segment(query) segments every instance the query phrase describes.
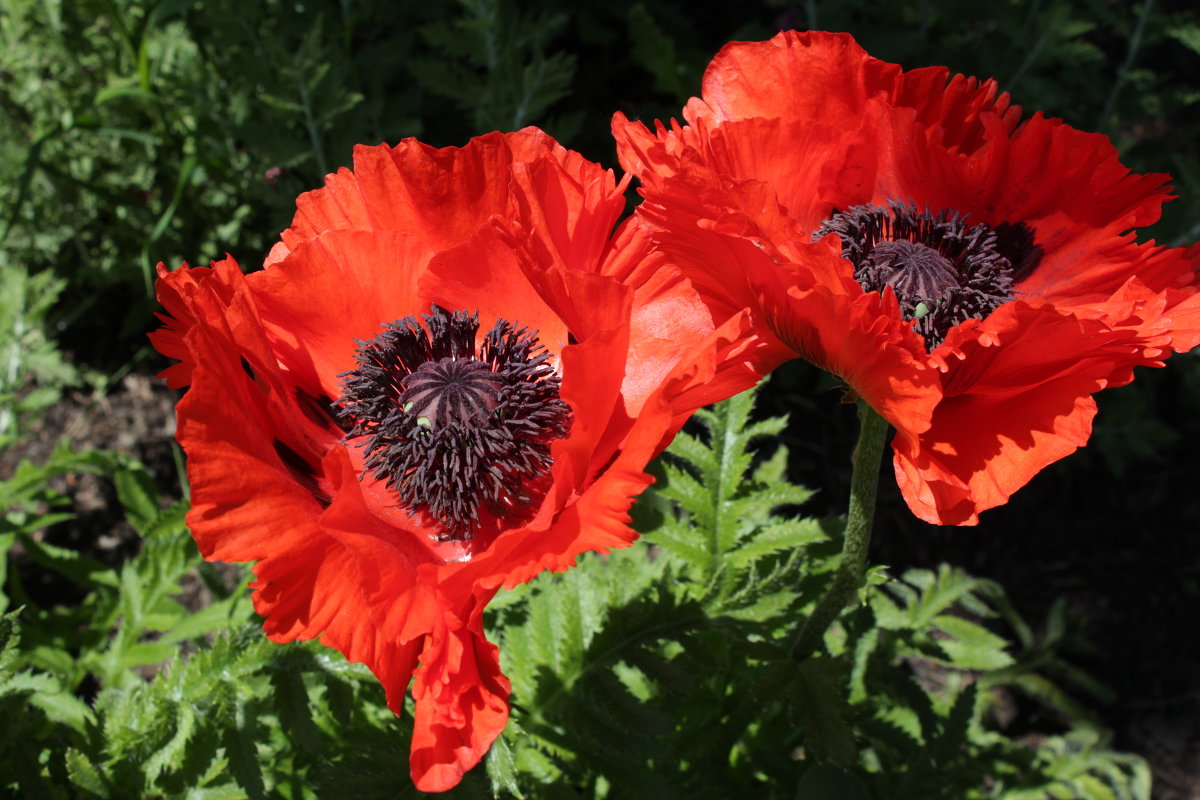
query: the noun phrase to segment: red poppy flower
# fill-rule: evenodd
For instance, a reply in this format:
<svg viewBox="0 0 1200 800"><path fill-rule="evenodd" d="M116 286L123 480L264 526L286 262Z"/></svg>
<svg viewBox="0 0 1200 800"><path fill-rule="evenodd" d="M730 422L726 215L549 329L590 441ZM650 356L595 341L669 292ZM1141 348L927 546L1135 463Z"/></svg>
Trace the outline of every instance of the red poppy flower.
<svg viewBox="0 0 1200 800"><path fill-rule="evenodd" d="M1036 114L1026 119L992 81L979 82L938 67L909 71L870 57L846 34L784 32L765 43L731 43L717 55L704 76L703 91L684 108L685 123L647 128L618 114L613 123L622 165L642 181L640 215L654 227L656 242L720 314L752 308L759 332L770 331L799 355L840 376L896 428L893 446L896 477L910 507L921 519L942 524L976 524L980 511L1003 503L1039 470L1087 442L1095 412L1094 392L1131 381L1133 365L1153 365L1200 342L1200 295L1196 294L1199 252L1138 243L1131 229L1157 221L1169 176L1129 174L1108 140Z"/></svg>
<svg viewBox="0 0 1200 800"><path fill-rule="evenodd" d="M168 314L152 339L158 350L180 362L163 372L172 387L189 386L178 407L179 438L187 454L193 504L187 520L205 559L255 562L254 604L274 642L316 638L373 669L397 714L411 679L415 709L411 770L418 789L450 789L482 756L507 722L509 686L481 623L484 607L498 590L571 565L580 553L626 546L636 537L627 524L630 502L652 481L642 470L695 408L743 389L754 380L755 344L742 317L715 320L686 280L662 262L637 222L609 235L624 206L624 183L536 130L477 138L464 147L436 150L415 142L355 149L353 168L328 177L324 188L299 197L297 215L263 270L244 275L231 257L205 268L159 269L158 295Z"/></svg>

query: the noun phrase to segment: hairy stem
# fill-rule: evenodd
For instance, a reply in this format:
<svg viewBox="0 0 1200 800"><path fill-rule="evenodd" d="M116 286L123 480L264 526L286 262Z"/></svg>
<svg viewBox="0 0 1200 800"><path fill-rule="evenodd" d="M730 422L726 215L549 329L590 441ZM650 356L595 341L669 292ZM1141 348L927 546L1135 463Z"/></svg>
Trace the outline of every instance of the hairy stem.
<svg viewBox="0 0 1200 800"><path fill-rule="evenodd" d="M873 523L879 470L889 424L863 400L858 401L860 425L859 439L854 452L849 505L841 561L829 585L803 626L792 650L793 659L804 660L821 646L825 631L862 585Z"/></svg>

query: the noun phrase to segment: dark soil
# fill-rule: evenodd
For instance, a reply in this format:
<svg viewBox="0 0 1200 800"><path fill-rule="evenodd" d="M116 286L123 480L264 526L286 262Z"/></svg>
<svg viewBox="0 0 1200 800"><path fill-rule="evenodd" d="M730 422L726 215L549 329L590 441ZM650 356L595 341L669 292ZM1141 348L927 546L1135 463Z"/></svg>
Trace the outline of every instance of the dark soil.
<svg viewBox="0 0 1200 800"><path fill-rule="evenodd" d="M71 392L49 409L25 432L15 446L0 452L0 480L8 478L21 460L44 464L60 440L67 439L74 450L103 449L130 455L145 465L155 480L164 504L180 499L182 493L174 455L175 413L175 393L153 376L131 373L113 390L103 394ZM69 497L74 518L34 534L49 543L69 548L114 567L136 554L141 541L128 522L110 481L84 472L52 478L51 487ZM21 572L24 587L34 602L49 604L69 602L81 589L55 573L39 568L26 560L18 542L11 556Z"/></svg>

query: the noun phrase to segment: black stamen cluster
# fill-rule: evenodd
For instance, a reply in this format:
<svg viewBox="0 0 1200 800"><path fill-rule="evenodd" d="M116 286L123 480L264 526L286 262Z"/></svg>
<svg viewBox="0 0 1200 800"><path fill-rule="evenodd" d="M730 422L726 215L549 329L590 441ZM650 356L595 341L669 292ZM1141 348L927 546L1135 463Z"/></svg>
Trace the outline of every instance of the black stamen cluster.
<svg viewBox="0 0 1200 800"><path fill-rule="evenodd" d="M441 539L469 539L479 527L481 507L500 517L522 517L547 490L551 460L549 442L568 436L572 420L571 408L558 396L561 382L536 334L499 318L477 349L478 315L461 310L450 312L435 305L421 323L413 315L387 324L376 339L358 342L355 369L342 374L341 414L351 425L345 441L362 439L365 470L398 493L401 504L413 513L422 512L445 529Z"/></svg>
<svg viewBox="0 0 1200 800"><path fill-rule="evenodd" d="M881 291L891 285L897 296L905 319L915 320L914 329L923 336L930 351L942 342L951 328L970 318L982 319L1014 296L1015 263L1026 274L1035 266L1041 251L1034 245L1032 231L1022 224L1007 224L995 229L983 224L968 226L957 212L918 211L913 204L891 201L887 209L870 203L834 213L814 234L814 240L834 232L842 241L842 255L854 265L856 281L867 291Z"/></svg>

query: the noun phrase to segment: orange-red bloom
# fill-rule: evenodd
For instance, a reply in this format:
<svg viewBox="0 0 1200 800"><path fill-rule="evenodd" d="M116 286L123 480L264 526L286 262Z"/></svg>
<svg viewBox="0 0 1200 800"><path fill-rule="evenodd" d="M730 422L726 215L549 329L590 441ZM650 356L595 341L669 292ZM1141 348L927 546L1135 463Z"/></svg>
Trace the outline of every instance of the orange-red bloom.
<svg viewBox="0 0 1200 800"><path fill-rule="evenodd" d="M635 538L626 511L651 480L642 470L695 408L745 388L757 375L745 366L757 346L737 314L715 320L687 281L660 260L637 222L611 233L625 202L614 175L532 130L475 138L465 147L436 150L415 142L355 149L354 168L328 176L325 188L300 196L296 217L260 271L245 275L230 257L205 268L159 269L158 295L168 314L152 339L159 351L180 361L164 373L172 387L189 387L178 406L179 438L187 454L193 504L187 520L205 559L255 562L254 604L274 642L316 638L371 668L398 714L411 679L415 709L411 770L418 789L449 789L480 759L507 721L509 685L482 627L483 608L498 590L571 565L580 553L626 546Z"/></svg>
<svg viewBox="0 0 1200 800"><path fill-rule="evenodd" d="M655 240L719 315L750 308L760 331L772 333L799 355L840 376L896 428L893 446L896 477L909 506L921 519L942 524L976 524L980 511L1003 503L1039 470L1087 442L1095 412L1094 392L1131 381L1133 365L1153 365L1200 342L1199 252L1138 243L1131 229L1155 222L1168 195L1165 175L1130 175L1106 137L1081 132L1037 114L1025 119L993 82L951 75L945 67L903 71L869 56L846 34L784 32L767 42L730 44L717 55L704 76L702 95L684 108L685 123L647 128L618 114L613 122L622 165L642 181L640 215L655 228Z"/></svg>

